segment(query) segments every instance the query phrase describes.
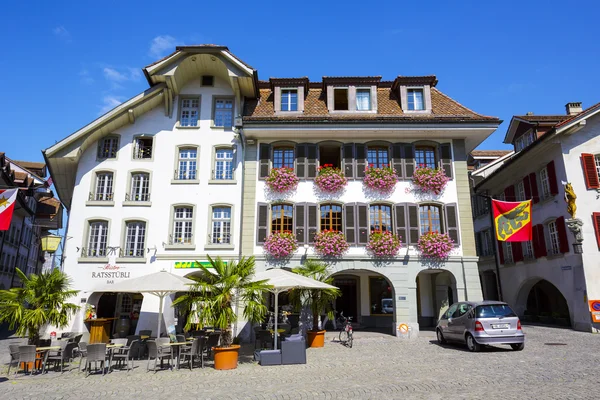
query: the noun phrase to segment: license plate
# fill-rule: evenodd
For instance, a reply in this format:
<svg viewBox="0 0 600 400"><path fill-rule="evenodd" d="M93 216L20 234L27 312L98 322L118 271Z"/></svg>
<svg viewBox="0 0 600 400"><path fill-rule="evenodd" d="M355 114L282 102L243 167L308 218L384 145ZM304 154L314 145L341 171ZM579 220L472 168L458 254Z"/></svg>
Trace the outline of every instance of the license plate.
<svg viewBox="0 0 600 400"><path fill-rule="evenodd" d="M492 327L494 329L508 329L510 325L508 324L493 324Z"/></svg>

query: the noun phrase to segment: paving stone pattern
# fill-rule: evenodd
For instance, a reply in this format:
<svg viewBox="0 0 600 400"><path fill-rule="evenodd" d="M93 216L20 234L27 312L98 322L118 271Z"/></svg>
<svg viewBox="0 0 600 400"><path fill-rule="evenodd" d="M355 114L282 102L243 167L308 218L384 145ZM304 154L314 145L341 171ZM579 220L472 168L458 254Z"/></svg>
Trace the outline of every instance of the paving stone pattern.
<svg viewBox="0 0 600 400"><path fill-rule="evenodd" d="M304 365L262 367L251 361L252 346L245 346L238 369L230 371L215 371L210 360L205 369L171 371L167 370L146 374L146 361L137 361L135 371L115 371L105 376L93 375L88 377L77 371L77 362L66 373L52 372L42 375L5 379L8 344L19 340L9 339L0 342L1 358L0 399L175 399L179 398L194 399L405 399L598 399L598 383L600 379L600 336L563 329L534 326L525 326L527 339L525 350L517 352L501 347L488 348L479 353L469 353L464 346L439 346L435 341L433 332L425 332L417 339L406 341L377 333L355 332L354 348L349 349L334 341L334 332L328 333L325 349L307 349L308 363ZM562 346L549 346L544 343L567 343Z"/></svg>

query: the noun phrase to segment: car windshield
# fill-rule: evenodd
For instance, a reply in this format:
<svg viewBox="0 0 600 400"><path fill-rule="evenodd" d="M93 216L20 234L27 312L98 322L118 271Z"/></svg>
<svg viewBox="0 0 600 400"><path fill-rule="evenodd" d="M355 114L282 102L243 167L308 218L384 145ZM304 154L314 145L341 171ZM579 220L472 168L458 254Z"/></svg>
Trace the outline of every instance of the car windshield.
<svg viewBox="0 0 600 400"><path fill-rule="evenodd" d="M517 315L513 311L508 305L500 304L493 305L481 305L476 307L476 314L477 318L487 318L510 317L514 317Z"/></svg>

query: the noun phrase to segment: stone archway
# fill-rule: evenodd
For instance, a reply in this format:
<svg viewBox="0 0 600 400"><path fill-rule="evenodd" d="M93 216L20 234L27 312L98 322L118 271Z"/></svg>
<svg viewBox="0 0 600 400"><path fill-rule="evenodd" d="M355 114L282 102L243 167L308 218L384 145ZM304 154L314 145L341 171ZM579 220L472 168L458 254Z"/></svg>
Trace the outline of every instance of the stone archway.
<svg viewBox="0 0 600 400"><path fill-rule="evenodd" d="M441 314L452 304L458 301L458 297L456 279L450 271L438 269L429 269L419 272L416 278L416 293L417 319L420 329L434 327Z"/></svg>
<svg viewBox="0 0 600 400"><path fill-rule="evenodd" d="M529 321L564 326L570 326L570 316L568 304L566 299L557 287L547 280L543 279L537 279L529 282L522 287L518 297L518 307L524 321Z"/></svg>

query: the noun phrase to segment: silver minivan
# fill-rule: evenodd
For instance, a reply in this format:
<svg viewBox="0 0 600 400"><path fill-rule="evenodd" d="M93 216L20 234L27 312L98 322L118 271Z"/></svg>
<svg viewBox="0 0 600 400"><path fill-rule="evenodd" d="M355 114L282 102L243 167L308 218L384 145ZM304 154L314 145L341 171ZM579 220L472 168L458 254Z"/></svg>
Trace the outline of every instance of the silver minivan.
<svg viewBox="0 0 600 400"><path fill-rule="evenodd" d="M443 344L449 341L465 342L469 350L474 352L479 350L481 345L494 345L501 344L510 345L514 351L524 350L525 336L521 328L520 320L507 303L496 301L484 301L480 302L461 302L453 304L441 317L436 327L436 334L439 343Z"/></svg>

